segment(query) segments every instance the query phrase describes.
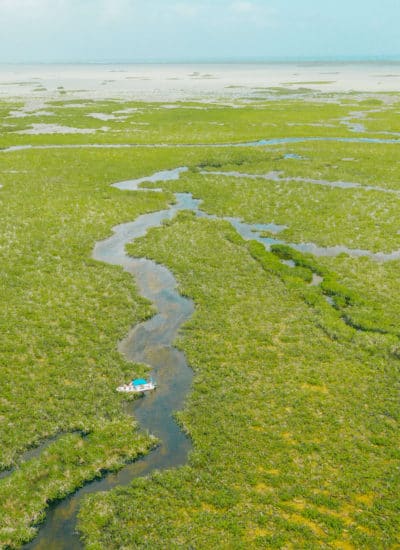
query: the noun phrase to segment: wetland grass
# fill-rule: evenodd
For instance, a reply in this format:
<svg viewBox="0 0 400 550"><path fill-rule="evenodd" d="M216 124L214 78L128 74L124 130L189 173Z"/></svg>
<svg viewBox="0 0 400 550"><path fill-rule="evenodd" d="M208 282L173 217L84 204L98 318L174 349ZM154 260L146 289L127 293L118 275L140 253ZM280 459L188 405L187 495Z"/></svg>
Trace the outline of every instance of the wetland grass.
<svg viewBox="0 0 400 550"><path fill-rule="evenodd" d="M160 545L208 548L216 544L225 548L266 547L333 547L340 543L369 548L391 546L397 539L397 500L393 467L398 457L396 451L396 391L397 361L387 354L388 341L381 335L373 339L345 326L333 336L321 327L314 310L304 299L301 277L292 285L275 273L273 255L268 271L250 255L246 243L239 242L232 228L224 222L197 219L185 212L165 228L153 231L145 238L130 247L131 254L148 256L171 267L181 286L181 291L194 299L197 311L179 341L195 371L195 383L185 411L178 417L193 439L195 449L186 468L156 475L148 482L137 480L131 486L105 495L91 496L83 506L80 525L89 547L111 543L112 549L131 545L141 547ZM331 324L331 307L326 304L326 309L319 312L322 321ZM385 529L379 525L379 512L384 507Z"/></svg>
<svg viewBox="0 0 400 550"><path fill-rule="evenodd" d="M243 240L227 221L197 218L192 212L184 212L128 247L131 255L148 257L168 267L177 278L181 293L194 299L196 314L181 330L178 342L195 373L193 389L177 419L194 442L187 466L132 481L132 485L85 498L80 513L80 528L87 548L354 548L385 549L399 546L398 370L400 353L399 336L398 261L379 263L368 258L314 257L281 245L268 252L259 242ZM116 347L131 327L154 313L148 302L140 298L130 276L119 269L90 259L95 242L110 235L113 226L168 207L175 192L191 192L207 214L237 217L248 223L272 223L287 225L281 240L297 243L308 240L323 246L344 245L385 252L400 248L399 226L400 202L395 196L376 191L309 186L304 182L282 182L199 174L199 170L234 170L256 175L281 170L285 176L353 182L400 190L399 145L357 143L312 142L253 148L211 148L34 150L0 154L0 238L2 347L0 353L0 469L16 468L0 480L0 547L17 548L35 535L35 525L43 519L49 501L62 498L86 482L147 452L155 442L150 435L139 433L114 389L132 375L146 376L145 365L126 363ZM54 115L9 116L22 105L1 101L0 146L35 144L142 143L207 143L240 142L270 137L354 136L340 121L355 111L364 111L367 136L396 130L398 102L395 96L385 103L358 95L318 97L263 100L232 106L177 103L176 109L166 109L160 104L116 101L54 102L45 107ZM190 168L175 181L153 183L164 192L121 192L110 184L182 166ZM28 136L14 133L39 122L97 130L91 135ZM22 453L59 433L59 437L36 457L20 463ZM106 121L89 116L90 112L116 116ZM320 286L310 286L314 274L324 277ZM295 267L284 265L280 259L293 260Z"/></svg>

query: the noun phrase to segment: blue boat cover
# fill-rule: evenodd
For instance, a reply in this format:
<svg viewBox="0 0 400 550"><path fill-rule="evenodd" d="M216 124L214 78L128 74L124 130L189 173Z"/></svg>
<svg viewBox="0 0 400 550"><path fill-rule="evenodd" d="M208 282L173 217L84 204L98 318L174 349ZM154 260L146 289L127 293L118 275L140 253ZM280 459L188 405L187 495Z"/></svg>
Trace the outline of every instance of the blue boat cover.
<svg viewBox="0 0 400 550"><path fill-rule="evenodd" d="M147 381L144 379L134 379L136 380L132 380L132 384L135 386L144 385L142 384L147 384Z"/></svg>

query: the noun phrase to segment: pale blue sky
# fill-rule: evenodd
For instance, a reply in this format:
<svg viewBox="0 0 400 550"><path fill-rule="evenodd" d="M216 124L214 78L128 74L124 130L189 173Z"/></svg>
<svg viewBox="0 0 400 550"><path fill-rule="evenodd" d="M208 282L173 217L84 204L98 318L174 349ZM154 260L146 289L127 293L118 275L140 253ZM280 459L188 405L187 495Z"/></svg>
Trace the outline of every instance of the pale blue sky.
<svg viewBox="0 0 400 550"><path fill-rule="evenodd" d="M139 61L289 59L400 57L400 0L153 0L0 0L0 62Z"/></svg>

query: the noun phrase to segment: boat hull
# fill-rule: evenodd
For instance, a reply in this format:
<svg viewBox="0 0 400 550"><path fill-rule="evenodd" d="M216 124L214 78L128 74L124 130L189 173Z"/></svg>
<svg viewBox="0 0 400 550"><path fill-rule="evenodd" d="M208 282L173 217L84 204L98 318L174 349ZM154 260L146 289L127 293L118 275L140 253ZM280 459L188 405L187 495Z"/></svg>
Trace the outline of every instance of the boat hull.
<svg viewBox="0 0 400 550"><path fill-rule="evenodd" d="M149 383L134 386L130 384L121 386L117 388L117 392L124 393L141 393L155 390L157 386L153 383L149 382Z"/></svg>

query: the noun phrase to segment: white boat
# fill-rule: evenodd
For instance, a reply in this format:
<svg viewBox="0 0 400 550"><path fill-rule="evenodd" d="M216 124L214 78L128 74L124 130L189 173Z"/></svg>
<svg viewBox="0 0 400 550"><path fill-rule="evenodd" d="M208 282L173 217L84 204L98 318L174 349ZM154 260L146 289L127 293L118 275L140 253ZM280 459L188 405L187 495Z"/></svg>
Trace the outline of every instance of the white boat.
<svg viewBox="0 0 400 550"><path fill-rule="evenodd" d="M141 393L149 391L156 389L156 383L151 379L148 381L144 379L134 379L131 383L120 386L117 389L118 392L123 393Z"/></svg>

